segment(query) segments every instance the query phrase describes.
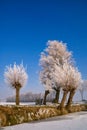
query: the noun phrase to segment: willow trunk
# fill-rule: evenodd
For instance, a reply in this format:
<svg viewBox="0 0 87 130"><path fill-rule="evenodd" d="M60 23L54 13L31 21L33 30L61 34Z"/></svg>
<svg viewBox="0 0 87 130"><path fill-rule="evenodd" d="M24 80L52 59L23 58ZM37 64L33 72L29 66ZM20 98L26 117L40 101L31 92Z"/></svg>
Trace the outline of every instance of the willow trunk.
<svg viewBox="0 0 87 130"><path fill-rule="evenodd" d="M55 96L54 103L59 103L59 101L60 89L56 90L56 95Z"/></svg>
<svg viewBox="0 0 87 130"><path fill-rule="evenodd" d="M49 95L49 90L46 90L44 96L43 104L46 105L46 100L48 93Z"/></svg>
<svg viewBox="0 0 87 130"><path fill-rule="evenodd" d="M16 105L19 105L19 95L20 89L16 87Z"/></svg>
<svg viewBox="0 0 87 130"><path fill-rule="evenodd" d="M60 104L60 109L64 108L64 106L68 92L69 91L65 91L64 89L64 91L61 103Z"/></svg>
<svg viewBox="0 0 87 130"><path fill-rule="evenodd" d="M72 103L73 97L75 93L75 90L71 90L69 96L68 101L66 107L69 108L70 108L70 107Z"/></svg>

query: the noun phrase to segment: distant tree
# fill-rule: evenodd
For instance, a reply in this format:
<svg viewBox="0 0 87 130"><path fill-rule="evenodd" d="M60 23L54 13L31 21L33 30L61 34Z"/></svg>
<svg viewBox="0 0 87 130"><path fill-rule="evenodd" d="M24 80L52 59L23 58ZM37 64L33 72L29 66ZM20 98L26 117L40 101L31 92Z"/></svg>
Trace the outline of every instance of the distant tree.
<svg viewBox="0 0 87 130"><path fill-rule="evenodd" d="M55 66L57 66L61 68L63 67L63 64L67 61L70 65L72 61L72 53L67 50L67 46L63 43L58 41L48 41L47 46L47 48L43 51L45 52L41 53L40 64L41 67L40 76L41 83L44 84L46 89L45 94L45 104L46 102L46 97L49 93L50 88L51 89L54 89L56 91L56 95L54 100L57 104L59 100L59 95L61 86L60 85L58 79L59 78L55 78L55 81L53 76L54 70L56 73L56 69ZM49 80L49 86L47 83Z"/></svg>
<svg viewBox="0 0 87 130"><path fill-rule="evenodd" d="M79 90L81 95L82 101L84 100L83 95L85 90L87 90L87 80L82 80L81 84L78 89Z"/></svg>
<svg viewBox="0 0 87 130"><path fill-rule="evenodd" d="M4 73L5 78L5 82L13 88L16 89L16 105L19 105L19 94L21 87L23 87L26 83L28 76L26 72L26 70L23 65L23 64L18 65L14 64L12 67L11 65L6 67L6 69Z"/></svg>

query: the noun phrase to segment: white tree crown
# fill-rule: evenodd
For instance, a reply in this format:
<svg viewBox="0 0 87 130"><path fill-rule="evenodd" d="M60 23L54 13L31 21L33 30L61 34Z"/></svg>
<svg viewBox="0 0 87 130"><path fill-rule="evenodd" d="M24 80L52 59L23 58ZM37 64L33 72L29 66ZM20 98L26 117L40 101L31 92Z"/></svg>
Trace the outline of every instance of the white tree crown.
<svg viewBox="0 0 87 130"><path fill-rule="evenodd" d="M23 64L17 65L16 64L15 62L13 66L11 65L6 67L6 69L4 73L5 78L5 82L9 85L14 88L15 86L15 84L19 84L20 86L21 87L25 85L27 81L28 77L27 73L26 72L26 68L24 68Z"/></svg>

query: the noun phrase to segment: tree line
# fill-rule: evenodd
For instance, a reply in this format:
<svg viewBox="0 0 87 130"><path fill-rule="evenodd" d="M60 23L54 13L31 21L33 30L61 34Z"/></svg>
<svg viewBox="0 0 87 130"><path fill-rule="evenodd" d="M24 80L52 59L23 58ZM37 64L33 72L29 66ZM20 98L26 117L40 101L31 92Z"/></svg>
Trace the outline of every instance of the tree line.
<svg viewBox="0 0 87 130"><path fill-rule="evenodd" d="M20 102L34 102L39 104L40 100L43 99L44 95L44 93L37 93L27 92L29 93L21 94L20 95ZM52 102L55 96L55 92L50 93L47 97L47 101L49 102ZM15 94L14 96L10 96L6 98L6 102L15 102Z"/></svg>
<svg viewBox="0 0 87 130"><path fill-rule="evenodd" d="M70 108L72 101L74 95L79 86L82 84L82 79L81 74L78 69L75 65L74 59L71 51L68 51L67 46L65 43L54 40L55 41L48 41L47 44L46 48L41 53L40 62L40 71L39 75L41 84L44 86L45 90L44 98L43 100L43 104L46 105L46 99L48 95L51 91L55 91L56 92L54 102L57 103L59 102L60 89L61 90L63 91L63 96L59 107L60 107L61 110L63 108L68 94L69 94L69 97L66 106L68 108ZM19 105L19 95L21 87L25 85L27 81L28 77L28 75L26 71L26 69L23 65L23 64L18 65L14 64L13 66L7 66L4 74L5 78L5 82L10 86L14 88L16 91L16 105Z"/></svg>

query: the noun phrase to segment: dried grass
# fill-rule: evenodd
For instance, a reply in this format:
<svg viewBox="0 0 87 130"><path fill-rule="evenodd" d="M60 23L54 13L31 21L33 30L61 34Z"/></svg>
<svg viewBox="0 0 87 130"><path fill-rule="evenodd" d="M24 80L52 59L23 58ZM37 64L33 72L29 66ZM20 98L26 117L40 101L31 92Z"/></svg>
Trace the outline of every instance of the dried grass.
<svg viewBox="0 0 87 130"><path fill-rule="evenodd" d="M69 108L58 109L57 106L0 106L0 112L1 126L13 125L18 124L25 122L31 122L29 121L39 120L55 116L63 115L74 112L82 111L87 110L87 105L85 104L81 105L78 105L72 106Z"/></svg>

